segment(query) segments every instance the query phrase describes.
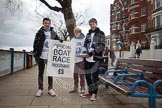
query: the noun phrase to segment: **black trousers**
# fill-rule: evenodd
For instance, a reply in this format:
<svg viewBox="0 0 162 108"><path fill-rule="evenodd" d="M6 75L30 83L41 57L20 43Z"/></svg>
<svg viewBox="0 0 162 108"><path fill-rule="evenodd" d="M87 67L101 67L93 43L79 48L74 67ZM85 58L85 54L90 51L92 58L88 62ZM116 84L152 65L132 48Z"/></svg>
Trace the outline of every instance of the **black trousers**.
<svg viewBox="0 0 162 108"><path fill-rule="evenodd" d="M44 59L38 58L37 62L38 66L38 89L44 90L43 89L43 76L46 63L45 63ZM50 77L49 75L48 80L48 90L49 90L53 88L53 77Z"/></svg>
<svg viewBox="0 0 162 108"><path fill-rule="evenodd" d="M99 72L99 61L95 62L91 62L85 61L85 66L84 64L85 68L85 74L86 80L88 87L88 92L91 94L96 94L97 95L98 90L99 76L98 78Z"/></svg>

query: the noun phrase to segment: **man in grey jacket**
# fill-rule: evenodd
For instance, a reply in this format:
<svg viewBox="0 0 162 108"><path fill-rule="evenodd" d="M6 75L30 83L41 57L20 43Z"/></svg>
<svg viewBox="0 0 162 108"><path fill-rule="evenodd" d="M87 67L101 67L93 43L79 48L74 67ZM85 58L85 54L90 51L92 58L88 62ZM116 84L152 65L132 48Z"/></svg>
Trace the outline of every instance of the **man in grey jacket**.
<svg viewBox="0 0 162 108"><path fill-rule="evenodd" d="M99 69L99 63L102 59L102 57L105 45L105 36L104 32L100 30L97 26L97 20L94 18L93 18L89 20L89 24L91 29L89 31L86 37L85 41L84 46L87 50L87 54L81 56L85 59L84 65L85 64L84 66L86 79L88 87L88 93L82 95L82 97L90 97L90 100L95 101L97 96L98 87L99 77L98 79Z"/></svg>

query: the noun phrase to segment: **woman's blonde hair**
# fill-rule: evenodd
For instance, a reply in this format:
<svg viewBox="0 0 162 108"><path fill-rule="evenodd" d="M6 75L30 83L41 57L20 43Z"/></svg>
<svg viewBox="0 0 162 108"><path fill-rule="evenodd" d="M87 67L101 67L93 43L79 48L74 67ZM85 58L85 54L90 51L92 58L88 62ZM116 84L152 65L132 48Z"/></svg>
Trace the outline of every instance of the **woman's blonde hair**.
<svg viewBox="0 0 162 108"><path fill-rule="evenodd" d="M78 27L77 26L74 30L74 33L81 33L83 31Z"/></svg>

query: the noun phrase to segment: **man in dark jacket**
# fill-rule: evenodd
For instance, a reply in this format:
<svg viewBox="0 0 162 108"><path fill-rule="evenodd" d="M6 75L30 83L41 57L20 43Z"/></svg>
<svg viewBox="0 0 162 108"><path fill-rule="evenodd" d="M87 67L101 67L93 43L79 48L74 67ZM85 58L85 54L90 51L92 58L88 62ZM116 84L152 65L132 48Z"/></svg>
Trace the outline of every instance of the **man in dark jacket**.
<svg viewBox="0 0 162 108"><path fill-rule="evenodd" d="M45 66L46 62L47 64L48 52L48 48L49 48L48 44L49 40L59 40L61 41L54 30L53 31L53 27L51 27L51 20L48 18L44 18L43 21L43 27L40 28L36 34L33 46L33 53L36 61L38 65L38 92L36 94L37 98L38 97L42 96L43 92L43 77ZM52 89L53 85L53 78L49 76L48 79L48 94L52 96L55 96L56 95L54 90Z"/></svg>
<svg viewBox="0 0 162 108"><path fill-rule="evenodd" d="M85 60L85 65L84 70L85 68L85 74L88 87L88 93L82 95L82 97L90 97L90 100L95 101L96 99L98 88L98 84L99 80L98 76L99 72L99 63L102 59L102 54L104 50L105 44L105 36L104 32L101 31L97 26L97 20L94 18L93 18L89 20L89 24L91 29L90 28L89 32L86 37L85 41L84 46L87 50L87 54L82 55L82 56Z"/></svg>

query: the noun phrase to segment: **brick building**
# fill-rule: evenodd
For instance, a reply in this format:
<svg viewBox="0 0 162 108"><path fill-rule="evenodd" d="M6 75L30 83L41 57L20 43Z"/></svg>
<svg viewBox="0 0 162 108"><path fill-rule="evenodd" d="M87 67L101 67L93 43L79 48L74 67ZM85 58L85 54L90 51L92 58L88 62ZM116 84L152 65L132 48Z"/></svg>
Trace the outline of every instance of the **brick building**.
<svg viewBox="0 0 162 108"><path fill-rule="evenodd" d="M111 40L112 46L115 46L117 41L117 40L121 40L123 43L123 49L129 49L129 47L132 42L136 44L139 42L137 41L139 41L143 49L145 48L149 48L150 44L150 40L153 35L156 39L157 43L157 45L160 45L160 34L162 30L158 32L158 36L157 33L156 31L155 33L155 28L157 31L157 27L158 25L158 30L162 28L161 24L162 26L162 8L161 10L162 5L162 1L160 0L114 0L114 2L115 3L111 4L110 19L110 30ZM156 16L160 14L160 18ZM161 18L161 23L160 21ZM156 33L156 37L155 35Z"/></svg>
<svg viewBox="0 0 162 108"><path fill-rule="evenodd" d="M148 0L149 4L148 2L149 5L148 6L149 11L148 9L148 16L146 34L147 37L151 39L149 40L153 39L156 43L156 48L162 48L162 0Z"/></svg>

